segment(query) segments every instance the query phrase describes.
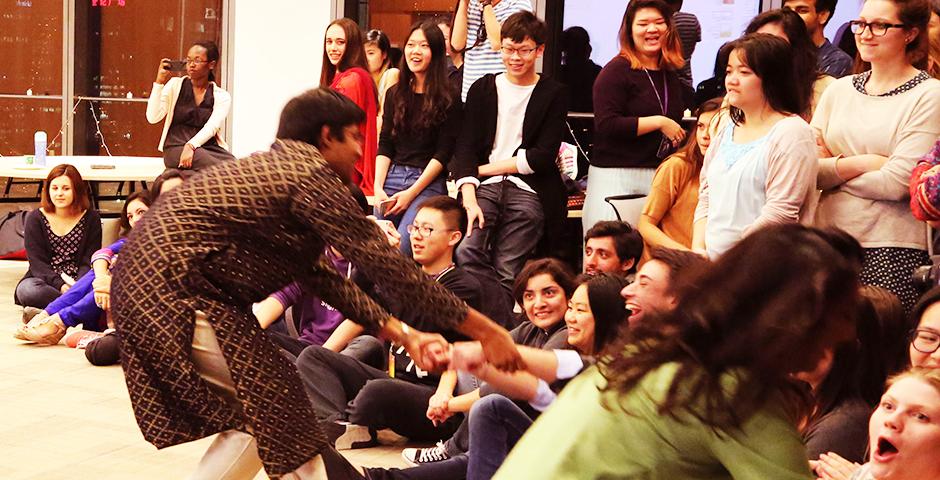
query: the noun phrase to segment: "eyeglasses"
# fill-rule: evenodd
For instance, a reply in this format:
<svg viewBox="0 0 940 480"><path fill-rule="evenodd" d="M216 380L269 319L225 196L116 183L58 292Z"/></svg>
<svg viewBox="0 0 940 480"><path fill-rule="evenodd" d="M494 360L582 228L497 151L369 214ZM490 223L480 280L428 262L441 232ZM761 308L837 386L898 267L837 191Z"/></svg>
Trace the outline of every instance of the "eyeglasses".
<svg viewBox="0 0 940 480"><path fill-rule="evenodd" d="M518 53L521 58L526 58L532 55L538 48L518 48L502 47L501 50L502 54L508 57L512 57L513 55Z"/></svg>
<svg viewBox="0 0 940 480"><path fill-rule="evenodd" d="M932 330L924 329L916 329L910 332L911 344L916 351L926 354L931 354L937 351L940 346L940 334Z"/></svg>
<svg viewBox="0 0 940 480"><path fill-rule="evenodd" d="M420 233L421 237L429 237L436 229L428 225L420 225L412 224L405 227L409 235L413 235L417 232ZM443 229L440 231L454 231L454 229Z"/></svg>
<svg viewBox="0 0 940 480"><path fill-rule="evenodd" d="M885 36L890 28L905 28L908 26L904 24L895 24L880 22L866 22L859 20L849 21L849 26L852 33L856 35L862 35L867 27L873 36Z"/></svg>
<svg viewBox="0 0 940 480"><path fill-rule="evenodd" d="M195 59L187 58L183 61L187 64L192 64L198 66L208 62L207 60Z"/></svg>

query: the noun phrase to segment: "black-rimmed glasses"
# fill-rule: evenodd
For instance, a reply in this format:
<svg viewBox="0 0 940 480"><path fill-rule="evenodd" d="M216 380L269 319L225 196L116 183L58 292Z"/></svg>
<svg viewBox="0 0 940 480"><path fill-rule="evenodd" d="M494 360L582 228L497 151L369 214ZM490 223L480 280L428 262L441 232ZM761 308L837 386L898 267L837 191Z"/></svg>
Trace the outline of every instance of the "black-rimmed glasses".
<svg viewBox="0 0 940 480"><path fill-rule="evenodd" d="M421 237L428 238L436 229L428 225L421 225L411 224L406 227L406 230L410 236L416 233L420 233ZM455 231L452 229L442 229L442 231Z"/></svg>
<svg viewBox="0 0 940 480"><path fill-rule="evenodd" d="M866 22L859 20L854 20L849 22L849 27L851 32L856 35L860 35L864 33L865 29L869 29L869 30L873 36L885 36L890 28L905 28L908 26L904 24L894 24L882 22Z"/></svg>
<svg viewBox="0 0 940 480"><path fill-rule="evenodd" d="M912 347L919 352L926 354L931 354L937 351L940 346L940 334L933 330L927 329L915 329L910 332L910 339Z"/></svg>

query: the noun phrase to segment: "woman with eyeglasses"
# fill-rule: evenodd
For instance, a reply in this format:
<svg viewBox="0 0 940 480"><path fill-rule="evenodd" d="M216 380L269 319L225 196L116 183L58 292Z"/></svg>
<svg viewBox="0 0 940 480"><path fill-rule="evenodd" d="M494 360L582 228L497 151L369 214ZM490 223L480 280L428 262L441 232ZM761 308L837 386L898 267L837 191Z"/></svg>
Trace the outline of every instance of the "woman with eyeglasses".
<svg viewBox="0 0 940 480"><path fill-rule="evenodd" d="M672 18L672 11L662 0L634 0L626 7L619 32L620 52L600 72L593 86L595 141L590 163L582 223L585 233L599 221L617 219L613 208L604 201L606 197L624 194L649 194L657 167L682 143L687 133L680 124L685 106L683 99L684 88L677 73L684 64L679 37Z"/></svg>
<svg viewBox="0 0 940 480"><path fill-rule="evenodd" d="M362 138L362 157L356 162L352 181L368 196L373 195L377 143L378 99L376 86L370 74L361 31L353 20L346 18L331 21L325 33L320 85L323 88L329 87L341 93L352 101L367 114L359 126L359 133Z"/></svg>
<svg viewBox="0 0 940 480"><path fill-rule="evenodd" d="M219 50L215 43L210 41L201 41L193 44L188 51L185 66L186 76L174 77L170 58L162 58L148 101L146 113L148 121L153 124L164 121L164 128L158 149L163 152L165 168L183 170L186 176L222 161L235 159L219 132L228 114L231 104L231 95L216 84L214 72L219 59Z"/></svg>
<svg viewBox="0 0 940 480"><path fill-rule="evenodd" d="M441 31L434 22L427 21L413 25L405 46L399 83L389 89L385 99L385 106L376 165L374 190L377 218L391 220L399 230L401 237L401 250L407 255L411 255L410 234L406 228L412 224L420 204L425 198L447 194L445 165L453 154L456 138L460 130L461 113L460 102L447 77L445 40Z"/></svg>
<svg viewBox="0 0 940 480"><path fill-rule="evenodd" d="M866 0L857 19L850 22L861 60L867 65L865 72L837 80L822 95L812 121L819 147L819 173L816 185L823 191L816 214L816 223L842 228L857 238L866 251L862 283L884 287L896 294L908 312L918 297L912 281L913 268L928 263L925 226L911 215L908 206L909 194L908 183L917 162L932 146L940 133L940 81L932 78L924 70L927 60L927 26L930 13L928 0Z"/></svg>

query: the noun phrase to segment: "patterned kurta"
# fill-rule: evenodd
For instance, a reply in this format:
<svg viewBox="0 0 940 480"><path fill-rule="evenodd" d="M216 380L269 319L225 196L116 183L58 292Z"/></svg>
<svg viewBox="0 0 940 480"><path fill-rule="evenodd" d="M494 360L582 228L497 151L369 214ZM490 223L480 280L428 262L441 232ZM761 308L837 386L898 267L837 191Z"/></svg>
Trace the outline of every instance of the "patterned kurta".
<svg viewBox="0 0 940 480"><path fill-rule="evenodd" d="M327 444L293 365L278 352L249 310L251 305L295 279L352 319L367 327L377 327L389 315L352 283L339 276L322 256L325 244L333 246L373 281L397 287L390 290L412 311L396 313L417 328L428 330L452 329L465 317L468 307L389 246L379 228L362 214L343 183L313 146L298 142L279 141L270 152L222 164L203 172L162 197L132 232L113 273L113 317L121 338L122 364L137 421L146 439L160 449L231 429L247 430L255 436L267 474L277 477L298 468ZM196 309L207 313L235 383L239 405L232 406L210 390L196 370L190 357Z"/></svg>

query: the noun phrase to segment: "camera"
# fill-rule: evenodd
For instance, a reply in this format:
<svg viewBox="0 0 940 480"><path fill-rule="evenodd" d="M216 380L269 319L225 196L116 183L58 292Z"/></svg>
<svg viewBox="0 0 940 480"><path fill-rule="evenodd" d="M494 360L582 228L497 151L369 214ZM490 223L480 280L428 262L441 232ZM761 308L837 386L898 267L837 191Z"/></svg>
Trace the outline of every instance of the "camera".
<svg viewBox="0 0 940 480"><path fill-rule="evenodd" d="M913 273L913 283L916 289L923 291L929 290L931 288L940 284L940 255L935 255L930 258L931 263L927 265L921 266L916 268Z"/></svg>

